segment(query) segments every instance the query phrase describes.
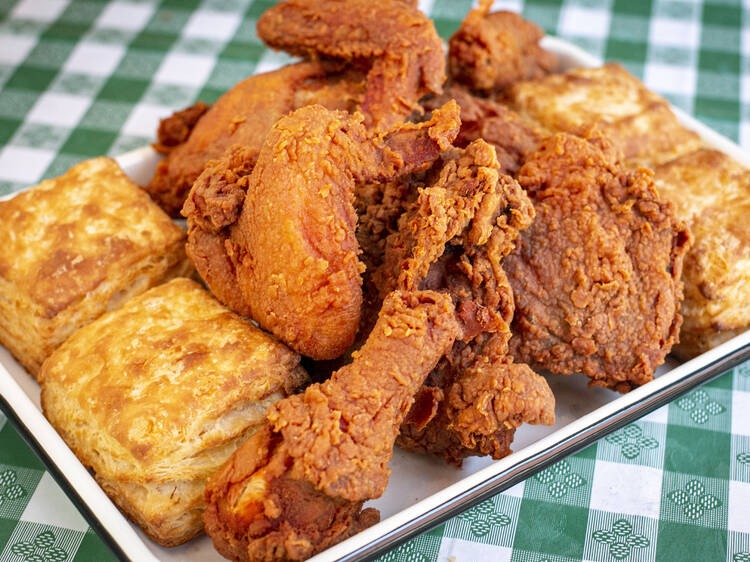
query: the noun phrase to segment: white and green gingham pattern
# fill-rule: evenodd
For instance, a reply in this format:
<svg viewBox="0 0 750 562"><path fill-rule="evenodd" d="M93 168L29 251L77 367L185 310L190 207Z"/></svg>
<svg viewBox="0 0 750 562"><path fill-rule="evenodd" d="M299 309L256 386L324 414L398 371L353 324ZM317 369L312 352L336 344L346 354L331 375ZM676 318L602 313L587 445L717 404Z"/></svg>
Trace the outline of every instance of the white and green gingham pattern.
<svg viewBox="0 0 750 562"><path fill-rule="evenodd" d="M514 560L531 562L570 560L692 560L750 562L750 362L470 510L384 556L382 560L433 561ZM255 35L255 20L272 2L264 0L134 0L128 1L0 0L0 196L61 173L82 159L103 154L115 155L151 142L159 119L199 99L211 102L245 76L280 66L289 59L264 47ZM553 34L572 41L604 59L619 61L656 91L712 127L750 149L750 3L730 0L499 0L494 7L518 11ZM0 561L43 560L106 560L110 556L9 423L0 414ZM471 5L467 0L420 0L420 7L432 16L442 37L450 36Z"/></svg>

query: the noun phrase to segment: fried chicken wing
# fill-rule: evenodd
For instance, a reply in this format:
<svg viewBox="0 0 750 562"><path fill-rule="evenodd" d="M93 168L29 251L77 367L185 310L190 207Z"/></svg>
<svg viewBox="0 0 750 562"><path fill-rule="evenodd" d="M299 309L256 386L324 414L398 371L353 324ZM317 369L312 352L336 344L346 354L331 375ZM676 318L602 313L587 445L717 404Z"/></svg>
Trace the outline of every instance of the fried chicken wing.
<svg viewBox="0 0 750 562"><path fill-rule="evenodd" d="M514 176L523 164L527 156L536 150L542 138L548 135L547 131L534 122L526 119L494 100L473 95L469 90L457 83L447 87L442 95L425 99L422 104L426 111L430 111L441 106L449 100L454 99L461 108L461 128L454 144L459 147L465 147L474 140L483 139L495 148L502 173Z"/></svg>
<svg viewBox="0 0 750 562"><path fill-rule="evenodd" d="M546 140L520 171L517 179L533 199L537 215L531 227L521 233L514 251L502 262L515 294L516 307L510 344L514 358L533 367L564 374L580 372L592 378L591 383L625 392L652 379L655 368L663 362L677 338L682 319L678 312L684 289L680 279L689 236L684 223L676 218L671 205L660 199L654 187L652 172L643 168L630 173L612 157L616 152L601 136L588 140L560 133Z"/></svg>
<svg viewBox="0 0 750 562"><path fill-rule="evenodd" d="M209 481L206 491L207 508L204 517L206 529L220 553L229 558L240 560L305 559L379 520L375 509L362 510L363 502L381 495L385 489L390 471L388 467L399 426L407 413L417 390L442 355L450 348L459 332L454 306L448 295L427 291L407 293L394 292L387 297L374 329L352 363L336 372L329 381L309 387L304 393L282 400L267 413L269 424L253 436Z"/></svg>
<svg viewBox="0 0 750 562"><path fill-rule="evenodd" d="M316 359L329 359L339 356L351 345L358 328L362 301L361 284L362 263L358 260L359 247L355 235L356 219L353 203L354 181L386 180L427 168L447 149L459 129L458 109L454 102L434 113L432 121L416 124L403 124L381 135L367 131L360 116L328 111L319 106L307 106L280 120L272 129L253 167L251 148L236 148L208 167L196 182L184 209L188 220L188 253L214 294L231 307L250 316L300 353Z"/></svg>
<svg viewBox="0 0 750 562"><path fill-rule="evenodd" d="M449 73L452 79L473 89L487 92L500 91L516 81L537 79L557 70L558 66L557 56L539 47L539 41L545 35L542 29L513 12L501 11L489 13L492 5L492 0L480 0L479 7L470 11L455 34L449 39Z"/></svg>
<svg viewBox="0 0 750 562"><path fill-rule="evenodd" d="M365 115L366 125L385 129L403 120L417 105L418 99L427 92L440 92L445 76L445 64L440 40L431 21L410 2L387 0L375 4L362 0L316 2L297 0L278 4L265 12L258 22L258 33L270 46L313 59L243 80L225 94L195 122L190 122L197 114L197 106L182 111L163 121L156 149L169 154L158 166L152 179L145 189L171 216L177 216L193 183L209 161L218 158L234 144L258 151L272 125L285 114L308 105L319 104L331 110L360 111Z"/></svg>
<svg viewBox="0 0 750 562"><path fill-rule="evenodd" d="M365 125L385 130L406 117L417 107L418 100L427 93L440 93L445 79L445 66L442 43L431 20L418 10L414 3L394 0L285 0L266 10L258 21L258 35L271 47L309 58L328 57L349 62L367 68L365 91L360 107L366 118Z"/></svg>

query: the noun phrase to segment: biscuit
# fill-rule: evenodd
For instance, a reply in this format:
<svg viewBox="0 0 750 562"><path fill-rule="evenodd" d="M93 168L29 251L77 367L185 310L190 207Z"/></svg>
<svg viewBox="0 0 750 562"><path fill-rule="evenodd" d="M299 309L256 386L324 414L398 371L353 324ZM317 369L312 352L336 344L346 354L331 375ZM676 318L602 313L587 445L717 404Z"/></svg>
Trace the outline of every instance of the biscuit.
<svg viewBox="0 0 750 562"><path fill-rule="evenodd" d="M74 331L108 311L118 308L129 298L171 278L191 273L192 267L184 253L185 233L139 188L125 175L113 159L97 158L80 163L58 178L45 181L7 201L0 202L0 341L31 374L36 374L43 360Z"/></svg>
<svg viewBox="0 0 750 562"><path fill-rule="evenodd" d="M205 481L264 420L266 407L288 395L307 381L306 373L299 365L300 357L243 318L228 310L196 283L187 279L175 279L131 299L127 304L78 330L45 361L39 373L42 390L42 405L45 415L118 506L154 540L165 546L179 545L202 531L203 492Z"/></svg>
<svg viewBox="0 0 750 562"><path fill-rule="evenodd" d="M647 89L644 84L630 74L620 64L610 63L598 68L578 68L562 74L553 74L535 81L521 82L511 86L507 94L510 106L523 116L536 121L550 131L584 135L597 129L607 136L622 153L627 165L652 167L698 148L701 143L697 134L681 126L664 99Z"/></svg>
<svg viewBox="0 0 750 562"><path fill-rule="evenodd" d="M743 167L724 153L708 149L700 149L655 168L655 185L663 198L672 202L678 215L688 222L694 240L684 263L683 274L685 297L681 309L684 321L680 334L680 343L672 349L674 354L685 359L695 356L737 335L750 327L750 230L746 222L750 216L750 169Z"/></svg>

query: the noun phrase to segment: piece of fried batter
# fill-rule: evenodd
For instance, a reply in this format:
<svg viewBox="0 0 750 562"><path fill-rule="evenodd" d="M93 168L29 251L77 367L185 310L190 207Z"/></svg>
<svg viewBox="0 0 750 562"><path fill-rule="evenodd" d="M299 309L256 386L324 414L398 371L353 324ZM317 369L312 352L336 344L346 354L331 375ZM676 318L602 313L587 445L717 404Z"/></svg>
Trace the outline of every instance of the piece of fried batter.
<svg viewBox="0 0 750 562"><path fill-rule="evenodd" d="M493 0L480 0L479 7L470 11L455 34L449 39L449 74L452 79L472 89L487 93L500 91L517 81L537 79L557 70L559 64L556 55L541 48L539 42L545 32L532 22L525 20L518 14L506 11L490 12Z"/></svg>
<svg viewBox="0 0 750 562"><path fill-rule="evenodd" d="M386 487L390 472L388 467L398 430L412 403L414 394L442 355L450 348L459 332L454 306L448 295L427 291L406 293L395 292L386 299L375 327L351 364L339 370L326 382L310 386L304 393L281 401L268 411L269 426L254 435L209 481L206 491L207 510L204 515L206 530L221 554L237 560L305 559L378 521L378 512L372 508L362 511L363 501L381 496Z"/></svg>
<svg viewBox="0 0 750 562"><path fill-rule="evenodd" d="M683 295L681 276L689 235L683 222L675 217L672 205L660 199L654 187L652 171L642 168L630 173L617 162L607 141L600 137L588 140L561 133L546 140L519 172L518 181L528 191L537 212L532 226L520 234L515 250L504 259L503 266L512 285L516 303L510 346L515 360L560 374L582 373L592 378L591 383L625 392L652 379L655 368L662 363L677 339L681 318L678 311Z"/></svg>
<svg viewBox="0 0 750 562"><path fill-rule="evenodd" d="M225 158L210 164L196 182L184 209L189 231L187 252L216 296L239 312L249 315L297 351L315 359L333 359L350 347L358 328L362 301L361 284L362 263L358 259L359 248L355 233L357 217L353 205L354 181L388 180L429 167L450 144L459 129L458 109L454 102L434 114L432 120L418 124L403 124L378 135L364 128L361 115L327 111L319 106L307 106L278 121L270 132L254 166L242 156L252 156L249 149L239 148L228 152Z"/></svg>
<svg viewBox="0 0 750 562"><path fill-rule="evenodd" d="M536 123L521 116L510 109L494 100L477 96L461 85L455 84L447 87L442 95L426 98L422 103L424 109L428 112L440 107L449 100L454 99L461 108L461 128L454 144L463 148L473 141L481 138L490 144L495 148L501 171L514 177L529 154L536 150L542 138L550 133Z"/></svg>

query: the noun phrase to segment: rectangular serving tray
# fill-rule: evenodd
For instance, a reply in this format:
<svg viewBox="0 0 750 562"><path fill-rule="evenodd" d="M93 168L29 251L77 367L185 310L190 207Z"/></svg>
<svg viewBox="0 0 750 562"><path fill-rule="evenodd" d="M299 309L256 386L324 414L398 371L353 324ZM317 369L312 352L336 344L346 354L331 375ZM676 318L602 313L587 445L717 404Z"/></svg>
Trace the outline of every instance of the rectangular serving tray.
<svg viewBox="0 0 750 562"><path fill-rule="evenodd" d="M556 424L552 427L523 425L516 433L513 454L499 461L486 458L469 458L459 470L439 460L407 453L397 448L390 464L392 472L388 488L382 497L366 504L381 510L382 522L315 556L314 561L370 559L499 492L507 489L559 459L584 447L638 418L664 414L655 410L695 387L716 377L750 357L750 330L712 350L682 364L670 359L658 369L655 380L622 396L603 388L587 388L587 378L582 376L547 376L556 398ZM205 535L177 548L165 549L152 542L118 510L41 413L38 385L11 356L5 348L0 347L0 405L45 463L53 476L97 532L120 558L141 561L223 560L213 548L210 540ZM681 123L701 136L705 144L726 153L750 168L750 156L734 143L677 109L672 108ZM150 147L144 147L116 158L124 171L142 186L150 179L159 157ZM545 37L542 46L558 55L564 68L600 66L602 62L574 45L553 37Z"/></svg>

